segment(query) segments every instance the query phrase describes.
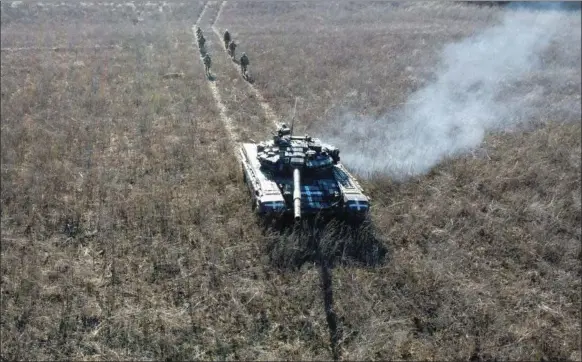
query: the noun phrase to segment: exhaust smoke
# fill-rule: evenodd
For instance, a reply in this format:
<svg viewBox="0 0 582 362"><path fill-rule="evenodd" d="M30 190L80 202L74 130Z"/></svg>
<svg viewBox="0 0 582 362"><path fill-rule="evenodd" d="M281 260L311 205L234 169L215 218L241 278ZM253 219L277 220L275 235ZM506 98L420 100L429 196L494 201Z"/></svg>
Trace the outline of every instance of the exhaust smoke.
<svg viewBox="0 0 582 362"><path fill-rule="evenodd" d="M424 174L444 159L465 153L479 145L487 132L505 130L527 125L532 122L561 121L580 121L581 113L580 96L581 90L580 69L581 37L580 10L565 11L554 6L531 8L526 5L506 9L501 24L487 29L481 33L444 48L434 82L412 94L403 107L378 119L358 117L345 112L331 132L330 143L337 145L342 151L342 161L351 169L364 178L380 173L397 180Z"/></svg>

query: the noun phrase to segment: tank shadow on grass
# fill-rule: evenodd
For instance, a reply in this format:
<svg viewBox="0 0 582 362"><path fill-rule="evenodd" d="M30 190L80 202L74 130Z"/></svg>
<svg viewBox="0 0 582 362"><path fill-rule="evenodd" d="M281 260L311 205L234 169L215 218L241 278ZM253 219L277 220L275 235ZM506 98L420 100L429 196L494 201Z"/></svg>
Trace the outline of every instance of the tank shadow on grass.
<svg viewBox="0 0 582 362"><path fill-rule="evenodd" d="M360 224L354 224L345 220L327 220L315 217L311 217L294 223L286 218L274 220L263 220L266 250L272 265L282 271L299 269L306 263L318 264L319 269L324 308L330 336L330 347L333 360L339 360L340 356L339 342L343 333L333 306L333 283L332 268L336 265L374 267L384 264L388 255L388 250L382 241L378 238L370 221L366 221Z"/></svg>
<svg viewBox="0 0 582 362"><path fill-rule="evenodd" d="M337 265L363 267L374 267L384 264L388 255L388 250L385 244L378 236L371 221L367 220L361 223L355 223L342 219L325 219L316 217L304 218L297 224L286 218L262 221L264 232L266 252L269 257L271 265L280 270L298 270L306 263L320 263L324 262L330 267Z"/></svg>

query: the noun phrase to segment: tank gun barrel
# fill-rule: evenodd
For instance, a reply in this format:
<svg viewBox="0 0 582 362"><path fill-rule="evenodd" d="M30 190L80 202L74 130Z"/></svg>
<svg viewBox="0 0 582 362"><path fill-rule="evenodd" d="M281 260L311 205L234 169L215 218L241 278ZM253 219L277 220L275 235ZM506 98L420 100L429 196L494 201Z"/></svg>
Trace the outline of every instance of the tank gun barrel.
<svg viewBox="0 0 582 362"><path fill-rule="evenodd" d="M300 179L300 171L298 168L294 168L293 171L293 186L294 188L293 193L294 213L294 217L297 222L301 219L301 202Z"/></svg>

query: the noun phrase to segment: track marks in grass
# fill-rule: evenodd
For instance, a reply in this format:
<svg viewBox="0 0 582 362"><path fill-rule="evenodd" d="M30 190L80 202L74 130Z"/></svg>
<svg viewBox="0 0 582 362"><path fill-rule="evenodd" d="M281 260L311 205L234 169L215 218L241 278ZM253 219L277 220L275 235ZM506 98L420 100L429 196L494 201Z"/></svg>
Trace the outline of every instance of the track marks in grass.
<svg viewBox="0 0 582 362"><path fill-rule="evenodd" d="M233 144L233 150L236 155L236 144L240 142L234 127L232 119L227 115L227 111L226 107L222 101L219 90L213 80L208 79L207 83L212 95L219 110L220 118ZM216 2L207 2L204 7L194 26L192 28L192 32L195 40L196 36L196 27L200 26L200 22L203 17L205 13L208 9L209 5L214 5Z"/></svg>
<svg viewBox="0 0 582 362"><path fill-rule="evenodd" d="M248 86L255 96L259 104L264 112L267 119L277 127L278 122L278 118L268 103L257 88L249 82L245 82ZM216 17L214 21L211 26L213 31L220 40L222 37L219 31L216 27L216 23L220 16L224 7L227 3L227 1L223 1L221 4ZM226 50L224 43L219 41L223 49ZM236 67L236 63L232 63L233 67L237 68Z"/></svg>

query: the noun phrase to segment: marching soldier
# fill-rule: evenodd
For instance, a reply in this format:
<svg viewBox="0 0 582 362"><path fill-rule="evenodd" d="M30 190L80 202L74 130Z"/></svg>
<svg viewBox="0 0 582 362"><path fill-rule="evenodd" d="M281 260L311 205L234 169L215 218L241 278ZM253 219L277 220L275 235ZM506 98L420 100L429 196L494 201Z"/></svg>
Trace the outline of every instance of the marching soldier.
<svg viewBox="0 0 582 362"><path fill-rule="evenodd" d="M245 78L246 80L247 72L247 67L249 64L249 60L245 52L244 54L244 51L240 59L240 61L241 73L244 79Z"/></svg>
<svg viewBox="0 0 582 362"><path fill-rule="evenodd" d="M235 56L235 50L237 45L236 44L233 40L232 42L230 42L228 49L228 53L232 60L234 61L236 59Z"/></svg>
<svg viewBox="0 0 582 362"><path fill-rule="evenodd" d="M224 33L224 37L223 38L225 46L225 49L228 49L231 38L230 34L227 29Z"/></svg>
<svg viewBox="0 0 582 362"><path fill-rule="evenodd" d="M210 54L206 53L203 59L205 70L205 74L209 79L211 75L211 73L210 75L211 59Z"/></svg>
<svg viewBox="0 0 582 362"><path fill-rule="evenodd" d="M200 52L203 53L205 52L204 46L205 44L205 39L202 35L198 40L198 45L200 49Z"/></svg>

